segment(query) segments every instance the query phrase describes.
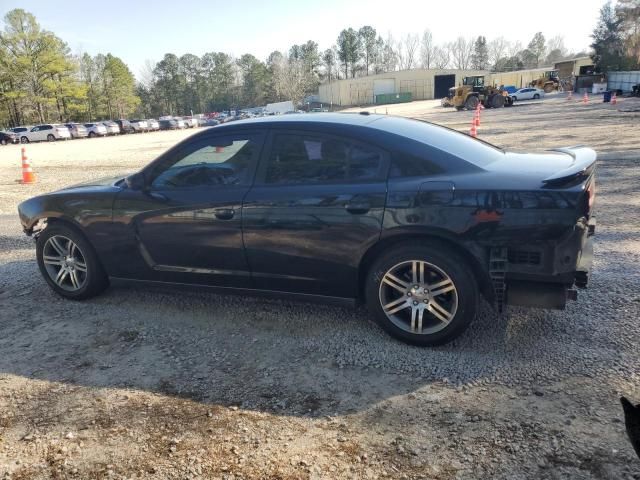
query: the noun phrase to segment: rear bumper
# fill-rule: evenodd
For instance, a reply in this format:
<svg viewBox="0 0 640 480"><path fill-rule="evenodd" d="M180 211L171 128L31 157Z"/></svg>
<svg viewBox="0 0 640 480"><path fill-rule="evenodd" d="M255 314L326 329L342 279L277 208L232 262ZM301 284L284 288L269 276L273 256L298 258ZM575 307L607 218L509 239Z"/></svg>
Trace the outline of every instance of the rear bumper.
<svg viewBox="0 0 640 480"><path fill-rule="evenodd" d="M506 303L510 305L556 309L564 309L568 300L577 300L577 291L574 287L581 289L587 288L593 260L593 238L595 234L596 223L595 218L591 218L588 222L577 226L573 234L553 248L551 252L546 252L547 260L535 273L533 268L526 269L520 266L508 264L506 278ZM571 268L567 268L567 258L572 260Z"/></svg>

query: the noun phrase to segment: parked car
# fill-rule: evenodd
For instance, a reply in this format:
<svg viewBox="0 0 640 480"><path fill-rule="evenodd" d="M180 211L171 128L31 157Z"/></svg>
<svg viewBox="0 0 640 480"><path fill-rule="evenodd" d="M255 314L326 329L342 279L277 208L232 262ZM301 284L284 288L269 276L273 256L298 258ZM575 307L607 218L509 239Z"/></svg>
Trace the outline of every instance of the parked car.
<svg viewBox="0 0 640 480"><path fill-rule="evenodd" d="M221 122L218 120L214 118L208 118L210 119L206 119L203 125L204 126L206 127L219 125Z"/></svg>
<svg viewBox="0 0 640 480"><path fill-rule="evenodd" d="M107 131L107 135L116 135L120 134L120 129L119 125L115 122L111 121L106 121L101 123L106 127Z"/></svg>
<svg viewBox="0 0 640 480"><path fill-rule="evenodd" d="M18 138L24 133L29 131L34 126L20 126L18 127L14 127L8 130L9 132L13 132L14 133L18 136Z"/></svg>
<svg viewBox="0 0 640 480"><path fill-rule="evenodd" d="M193 117L183 117L183 119L182 119L185 123L186 128L192 128L197 127L199 126L199 122L197 118Z"/></svg>
<svg viewBox="0 0 640 480"><path fill-rule="evenodd" d="M313 115L267 117L226 124L200 131L159 156L155 161L128 177L91 182L29 199L17 207L25 234L36 236L37 263L45 280L59 296L79 300L95 296L108 287L110 277L124 283L191 284L223 292L235 290L243 296L260 290L263 295L324 299L343 303L365 302L375 320L391 335L415 345L434 345L452 340L463 332L475 316L480 295L499 308L504 304L564 309L567 299L577 299L576 287L587 287L595 225L593 215L596 153L587 147L570 147L537 154L512 153L447 128L425 122L384 115L320 113Z"/></svg>
<svg viewBox="0 0 640 480"><path fill-rule="evenodd" d="M187 128L187 125L183 119L179 118L175 118L174 120L176 123L178 129L182 129Z"/></svg>
<svg viewBox="0 0 640 480"><path fill-rule="evenodd" d="M75 123L68 123L64 125L68 128L72 138L85 138L88 136L88 132L84 125L79 124Z"/></svg>
<svg viewBox="0 0 640 480"><path fill-rule="evenodd" d="M544 90L535 88L522 88L509 95L515 100L513 101L524 100L537 99L544 98L545 94Z"/></svg>
<svg viewBox="0 0 640 480"><path fill-rule="evenodd" d="M68 128L66 126L59 124L43 124L35 126L28 131L21 134L20 140L22 143L26 143L42 141L46 141L53 142L51 141L71 139L71 135Z"/></svg>
<svg viewBox="0 0 640 480"><path fill-rule="evenodd" d="M130 123L135 133L140 133L148 131L148 125L146 121L137 119L133 119L135 120L130 120Z"/></svg>
<svg viewBox="0 0 640 480"><path fill-rule="evenodd" d="M120 119L115 121L115 123L117 123L120 128L120 133L125 134L130 133L134 133L134 130L129 121L125 119Z"/></svg>
<svg viewBox="0 0 640 480"><path fill-rule="evenodd" d="M84 125L87 130L89 139L98 136L106 136L108 133L107 129L104 124L97 122L95 123L85 123Z"/></svg>
<svg viewBox="0 0 640 480"><path fill-rule="evenodd" d="M162 130L173 130L178 129L178 125L175 119L166 119L164 120L160 120L159 123L159 129Z"/></svg>
<svg viewBox="0 0 640 480"><path fill-rule="evenodd" d="M147 119L146 121L148 125L149 131L158 131L160 128L159 123L157 120L153 119Z"/></svg>
<svg viewBox="0 0 640 480"><path fill-rule="evenodd" d="M11 144L20 142L19 141L19 139L16 133L9 131L0 131L0 144L3 145Z"/></svg>

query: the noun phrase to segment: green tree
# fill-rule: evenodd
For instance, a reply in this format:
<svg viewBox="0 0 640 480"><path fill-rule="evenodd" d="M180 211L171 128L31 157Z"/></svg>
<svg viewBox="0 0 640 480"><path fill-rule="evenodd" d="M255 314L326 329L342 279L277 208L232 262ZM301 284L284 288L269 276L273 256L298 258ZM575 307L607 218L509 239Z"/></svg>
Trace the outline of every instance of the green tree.
<svg viewBox="0 0 640 480"><path fill-rule="evenodd" d="M541 62L545 57L546 45L545 38L542 32L537 32L532 39L528 45L526 50L529 52L531 63L537 67L539 67Z"/></svg>
<svg viewBox="0 0 640 480"><path fill-rule="evenodd" d="M357 32L352 28L341 30L337 40L338 57L343 65L344 66L345 78L349 77L349 68L353 79L355 77L357 64L362 55L362 44L361 39Z"/></svg>
<svg viewBox="0 0 640 480"><path fill-rule="evenodd" d="M377 37L377 32L372 26L364 26L359 29L358 34L362 47L362 56L364 61L365 73L368 76L370 67L375 61L376 57L377 45L376 41Z"/></svg>
<svg viewBox="0 0 640 480"><path fill-rule="evenodd" d="M237 62L242 74L243 85L242 86L242 95L241 100L242 106L255 106L264 104L266 90L269 83L269 70L266 65L251 54L244 54ZM302 62L301 57L298 61Z"/></svg>
<svg viewBox="0 0 640 480"><path fill-rule="evenodd" d="M591 45L593 52L592 58L596 66L600 71L624 69L631 63L629 58L625 57L625 48L623 39L621 33L621 18L617 16L610 2L607 2L600 10L600 15L598 23L592 35L593 41Z"/></svg>
<svg viewBox="0 0 640 480"><path fill-rule="evenodd" d="M488 60L489 56L486 38L483 36L478 36L474 43L473 49L473 53L471 59L471 65L473 69L480 70L484 70L488 68Z"/></svg>
<svg viewBox="0 0 640 480"><path fill-rule="evenodd" d="M640 68L640 0L618 0L616 7L616 13L620 21L620 29L623 36L623 40L626 48L627 55L631 57L631 68Z"/></svg>
<svg viewBox="0 0 640 480"><path fill-rule="evenodd" d="M6 14L4 30L0 35L0 48L4 52L0 56L1 66L5 82L3 86L3 100L14 110L11 116L14 121L24 122L31 119L44 123L50 117L60 120L69 116L72 110L71 105L83 96L83 89L76 83L75 74L77 67L64 42L52 33L42 29L33 15L21 9L14 9Z"/></svg>

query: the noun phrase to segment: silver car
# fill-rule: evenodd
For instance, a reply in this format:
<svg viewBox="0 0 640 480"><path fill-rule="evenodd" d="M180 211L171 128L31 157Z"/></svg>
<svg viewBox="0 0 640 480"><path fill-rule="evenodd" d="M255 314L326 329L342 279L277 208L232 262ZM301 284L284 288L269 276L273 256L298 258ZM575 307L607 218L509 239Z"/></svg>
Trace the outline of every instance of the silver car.
<svg viewBox="0 0 640 480"><path fill-rule="evenodd" d="M64 125L68 128L72 138L74 139L77 138L85 138L89 135L87 130L83 125L75 123L68 123Z"/></svg>
<svg viewBox="0 0 640 480"><path fill-rule="evenodd" d="M157 120L153 119L147 119L146 122L147 122L149 131L158 131L160 128L159 122Z"/></svg>
<svg viewBox="0 0 640 480"><path fill-rule="evenodd" d="M133 128L135 133L145 132L149 130L148 127L147 122L144 120L140 120L136 119L134 120L130 120L130 123Z"/></svg>
<svg viewBox="0 0 640 480"><path fill-rule="evenodd" d="M107 136L107 130L105 126L101 123L86 123L84 125L88 132L89 139L98 136Z"/></svg>
<svg viewBox="0 0 640 480"><path fill-rule="evenodd" d="M102 122L102 123L105 127L107 130L107 135L116 135L120 133L120 128L118 124L112 121L104 121L106 122Z"/></svg>

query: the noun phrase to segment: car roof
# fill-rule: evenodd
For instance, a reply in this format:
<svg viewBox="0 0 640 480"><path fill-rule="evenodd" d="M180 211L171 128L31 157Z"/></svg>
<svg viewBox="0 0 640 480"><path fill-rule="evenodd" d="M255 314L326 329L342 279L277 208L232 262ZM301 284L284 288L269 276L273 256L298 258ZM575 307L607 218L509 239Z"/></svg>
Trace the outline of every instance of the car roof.
<svg viewBox="0 0 640 480"><path fill-rule="evenodd" d="M276 115L246 119L242 120L242 125L253 124L274 124L298 122L305 124L312 123L319 123L358 126L363 126L387 117L386 115L375 114L345 113L321 113L312 115L295 113L297 114L280 115ZM239 123L234 122L236 126Z"/></svg>

